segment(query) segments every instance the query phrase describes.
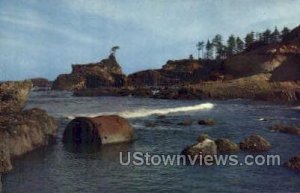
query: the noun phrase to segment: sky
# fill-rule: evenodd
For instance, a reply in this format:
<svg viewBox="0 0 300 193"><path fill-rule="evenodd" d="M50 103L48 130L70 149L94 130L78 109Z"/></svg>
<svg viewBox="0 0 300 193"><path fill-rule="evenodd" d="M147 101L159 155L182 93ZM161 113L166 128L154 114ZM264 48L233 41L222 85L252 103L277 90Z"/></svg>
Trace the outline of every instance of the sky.
<svg viewBox="0 0 300 193"><path fill-rule="evenodd" d="M260 32L268 28L272 29L276 26L281 29L285 26L293 28L300 24L300 0L175 0L0 0L0 80L19 80L37 77L43 77L53 80L61 73L71 73L71 65L85 63L96 62L108 56L111 47L117 45L121 48L116 53L117 59L126 74L142 70L159 68L170 59L177 59L188 58L190 54L197 56L196 43L203 40L212 39L215 34L221 34L225 39L231 34L238 35L244 37L247 32L254 31Z"/></svg>

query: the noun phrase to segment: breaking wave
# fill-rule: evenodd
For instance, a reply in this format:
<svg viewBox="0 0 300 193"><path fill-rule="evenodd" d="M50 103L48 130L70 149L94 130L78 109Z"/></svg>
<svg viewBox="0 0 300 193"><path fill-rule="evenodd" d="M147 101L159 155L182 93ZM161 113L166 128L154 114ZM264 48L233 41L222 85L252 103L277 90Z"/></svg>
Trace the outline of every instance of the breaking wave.
<svg viewBox="0 0 300 193"><path fill-rule="evenodd" d="M121 116L125 118L132 118L145 117L150 116L155 114L160 115L165 115L171 113L176 113L194 111L205 110L209 110L213 108L214 106L214 104L210 103L205 103L203 104L195 105L191 106L187 106L171 108L151 109L138 109L130 111L116 112L99 113L89 114L80 114L72 116L65 116L69 119L73 119L76 117L82 117L80 116L87 117L93 117L103 115L108 115L115 114Z"/></svg>

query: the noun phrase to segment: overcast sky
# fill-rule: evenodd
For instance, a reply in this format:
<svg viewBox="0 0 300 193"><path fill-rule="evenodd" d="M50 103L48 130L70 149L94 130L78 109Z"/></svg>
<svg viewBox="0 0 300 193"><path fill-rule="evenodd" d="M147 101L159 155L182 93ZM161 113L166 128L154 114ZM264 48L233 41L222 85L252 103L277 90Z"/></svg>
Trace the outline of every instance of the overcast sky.
<svg viewBox="0 0 300 193"><path fill-rule="evenodd" d="M300 0L158 0L30 0L0 0L0 80L12 80L36 77L45 77L53 80L58 74L71 72L71 64L95 62L108 56L110 48L116 45L121 46L117 53L117 58L125 73L151 68L158 68L170 59L186 58L191 54L196 55L196 42L210 38L219 33L225 37L231 34L243 36L250 31L262 31L267 28L273 29L276 25L280 29L284 26L291 28L300 25Z"/></svg>

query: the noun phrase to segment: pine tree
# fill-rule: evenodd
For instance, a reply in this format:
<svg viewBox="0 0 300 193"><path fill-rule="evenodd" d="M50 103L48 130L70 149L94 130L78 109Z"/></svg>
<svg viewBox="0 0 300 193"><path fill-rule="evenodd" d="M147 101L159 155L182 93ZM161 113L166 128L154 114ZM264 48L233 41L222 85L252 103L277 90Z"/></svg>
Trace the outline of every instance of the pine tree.
<svg viewBox="0 0 300 193"><path fill-rule="evenodd" d="M216 49L216 58L219 59L221 58L224 53L224 49L223 40L222 36L219 34L217 34L212 41L213 44Z"/></svg>
<svg viewBox="0 0 300 193"><path fill-rule="evenodd" d="M210 41L209 39L206 44L206 58L209 59L213 59L213 45Z"/></svg>
<svg viewBox="0 0 300 193"><path fill-rule="evenodd" d="M236 52L236 40L234 36L235 35L230 35L227 41L227 47L226 52L227 50L227 56L231 56L235 54Z"/></svg>
<svg viewBox="0 0 300 193"><path fill-rule="evenodd" d="M281 39L285 38L290 31L289 28L286 27L285 26L281 32Z"/></svg>
<svg viewBox="0 0 300 193"><path fill-rule="evenodd" d="M253 44L255 40L254 36L254 32L250 32L252 33L247 34L245 38L245 47L248 48L249 48L251 44Z"/></svg>
<svg viewBox="0 0 300 193"><path fill-rule="evenodd" d="M272 43L276 43L281 41L280 33L277 28L276 26L271 36L271 41Z"/></svg>
<svg viewBox="0 0 300 193"><path fill-rule="evenodd" d="M244 43L238 36L236 39L236 52L238 53L243 52L244 48Z"/></svg>
<svg viewBox="0 0 300 193"><path fill-rule="evenodd" d="M272 41L272 34L271 30L268 29L264 31L263 34L263 42L267 44L270 44Z"/></svg>
<svg viewBox="0 0 300 193"><path fill-rule="evenodd" d="M204 42L202 41L200 42L198 42L196 46L198 51L198 59L200 59L200 53L202 50L202 56L203 58L203 54Z"/></svg>

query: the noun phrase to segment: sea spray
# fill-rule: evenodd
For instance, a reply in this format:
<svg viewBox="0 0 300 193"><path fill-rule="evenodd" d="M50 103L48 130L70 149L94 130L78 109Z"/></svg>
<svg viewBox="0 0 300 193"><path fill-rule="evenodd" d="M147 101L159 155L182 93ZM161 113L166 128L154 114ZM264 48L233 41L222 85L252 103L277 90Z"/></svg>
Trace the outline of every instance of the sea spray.
<svg viewBox="0 0 300 193"><path fill-rule="evenodd" d="M210 103L204 103L202 104L190 106L186 106L170 108L152 109L136 109L131 111L115 112L105 112L101 113L85 114L81 114L65 116L65 117L69 119L73 119L76 117L94 117L102 115L108 115L115 114L121 116L125 118L132 118L145 117L150 116L155 114L160 115L165 115L171 113L175 113L186 112L204 110L209 110L213 108L214 106L214 104Z"/></svg>

